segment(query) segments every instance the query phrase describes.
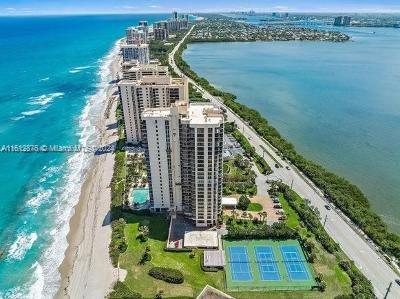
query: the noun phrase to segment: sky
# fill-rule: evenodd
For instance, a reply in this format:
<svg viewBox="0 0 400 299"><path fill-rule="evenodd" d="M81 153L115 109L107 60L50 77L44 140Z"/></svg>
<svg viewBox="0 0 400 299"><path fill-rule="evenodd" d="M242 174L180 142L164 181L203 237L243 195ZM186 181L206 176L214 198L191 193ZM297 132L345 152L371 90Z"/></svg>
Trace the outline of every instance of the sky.
<svg viewBox="0 0 400 299"><path fill-rule="evenodd" d="M258 12L355 12L393 12L400 13L400 0L283 0L279 1L273 0L252 0L248 1L230 0L166 0L162 1L158 0L0 0L0 15L35 15L58 14L80 14L103 13L155 13L168 12L175 10L182 12L219 12L251 10Z"/></svg>

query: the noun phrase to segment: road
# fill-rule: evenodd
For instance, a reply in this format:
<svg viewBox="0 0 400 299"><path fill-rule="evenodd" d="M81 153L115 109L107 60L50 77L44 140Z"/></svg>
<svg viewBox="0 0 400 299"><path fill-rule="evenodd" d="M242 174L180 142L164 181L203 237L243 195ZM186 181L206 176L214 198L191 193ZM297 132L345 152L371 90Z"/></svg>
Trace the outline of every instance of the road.
<svg viewBox="0 0 400 299"><path fill-rule="evenodd" d="M331 237L337 242L348 257L354 261L356 265L371 282L374 287L376 296L383 299L390 283L393 282L390 292L386 298L400 298L400 286L393 281L399 277L375 250L373 244L365 239L365 237L351 225L350 220L337 209L332 206L332 210L328 210L324 207L327 203L322 192L299 171L294 166L283 160L276 154L276 150L266 141L262 138L244 121L237 115L222 103L219 98L213 96L191 79L187 78L196 88L202 92L204 98L208 99L217 106L224 107L227 111L228 121L234 121L242 132L249 140L256 149L257 152L264 157L268 164L272 166L274 172L271 176L276 179L280 179L294 190L301 196L310 200L312 205L318 208L323 223L326 218L325 228ZM173 50L169 55L169 61L175 72L179 75L185 76L176 65L173 58L175 53L183 41L192 31L193 27L182 40ZM275 162L270 155L284 167L276 169L274 169ZM265 148L269 154L263 153Z"/></svg>

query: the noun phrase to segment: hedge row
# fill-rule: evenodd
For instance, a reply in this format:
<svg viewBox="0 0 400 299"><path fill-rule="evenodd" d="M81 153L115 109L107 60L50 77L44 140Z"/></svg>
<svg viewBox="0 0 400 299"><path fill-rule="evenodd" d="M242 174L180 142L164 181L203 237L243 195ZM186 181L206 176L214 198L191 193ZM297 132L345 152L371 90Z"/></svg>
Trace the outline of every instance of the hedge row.
<svg viewBox="0 0 400 299"><path fill-rule="evenodd" d="M260 225L247 227L240 225L233 224L228 226L228 234L225 238L234 240L237 239L272 239L276 240L297 239L299 238L298 232L295 230L289 227L284 223L275 223L272 225L268 225L265 223Z"/></svg>
<svg viewBox="0 0 400 299"><path fill-rule="evenodd" d="M257 154L255 149L250 143L244 135L237 129L236 129L232 132L232 136L238 141L245 152L247 156L253 158L261 173L266 174L271 174L272 170L265 160L259 155Z"/></svg>
<svg viewBox="0 0 400 299"><path fill-rule="evenodd" d="M278 183L279 191L283 193L285 198L289 204L296 212L307 227L307 229L313 233L315 237L329 253L334 253L341 250L339 245L332 240L323 227L314 211L292 190L286 185L282 183ZM352 282L352 289L353 293L351 298L375 298L372 284L357 268L351 261L346 258L341 260L339 264L342 269L348 274ZM303 247L306 252L310 253L309 258L313 255L311 248L313 246L307 242L307 240L302 240Z"/></svg>
<svg viewBox="0 0 400 299"><path fill-rule="evenodd" d="M164 251L169 252L192 252L193 250L189 248L170 248L166 247L165 246Z"/></svg>
<svg viewBox="0 0 400 299"><path fill-rule="evenodd" d="M257 111L237 102L235 95L225 92L220 91L213 86L204 78L198 76L182 58L182 54L190 41L185 40L175 54L175 60L181 71L194 80L210 93L215 96L221 97L223 103L237 114L256 130L257 133L265 139L281 153L283 157L288 159L320 188L331 201L339 208L375 242L381 247L383 251L400 259L400 236L390 232L389 231L386 224L378 215L371 210L368 200L358 187L341 177L333 173L328 171L318 164L305 158L297 153L293 145L284 139L274 127L270 126L267 120Z"/></svg>
<svg viewBox="0 0 400 299"><path fill-rule="evenodd" d="M297 194L286 185L282 183L278 183L279 191L282 192L285 198L288 202L290 206L294 209L308 229L310 231L314 234L316 238L326 250L330 253L334 253L338 251L340 247L329 235L325 230L320 221L318 217L315 213L303 200L299 200L300 198Z"/></svg>
<svg viewBox="0 0 400 299"><path fill-rule="evenodd" d="M120 217L120 219L112 221L112 233L111 240L109 246L109 253L113 266L116 267L118 266L118 262L119 256L121 253L125 252L127 248L127 244L124 233L125 224L126 224L124 219Z"/></svg>
<svg viewBox="0 0 400 299"><path fill-rule="evenodd" d="M142 298L141 294L138 293L133 291L127 286L122 282L119 281L118 280L114 286L113 290L108 296L108 298L113 299L140 299Z"/></svg>
<svg viewBox="0 0 400 299"><path fill-rule="evenodd" d="M355 263L345 260L347 261L341 261L339 264L342 269L347 273L351 280L352 284L352 289L354 296L354 298L366 298L364 299L371 298L375 298L373 287L369 280L362 274L354 264Z"/></svg>
<svg viewBox="0 0 400 299"><path fill-rule="evenodd" d="M180 284L184 282L184 277L181 271L180 271L176 269L159 267L154 267L149 270L148 274L153 277L157 279L162 280L166 282L176 284Z"/></svg>

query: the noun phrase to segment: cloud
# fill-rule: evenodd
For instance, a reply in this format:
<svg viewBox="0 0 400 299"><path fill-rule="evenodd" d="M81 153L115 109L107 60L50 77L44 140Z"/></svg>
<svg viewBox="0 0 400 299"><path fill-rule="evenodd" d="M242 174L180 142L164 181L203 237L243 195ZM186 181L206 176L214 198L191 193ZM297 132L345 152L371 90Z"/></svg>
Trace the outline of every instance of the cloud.
<svg viewBox="0 0 400 299"><path fill-rule="evenodd" d="M12 7L8 7L7 9L6 7L6 10L11 11L15 11L16 9Z"/></svg>
<svg viewBox="0 0 400 299"><path fill-rule="evenodd" d="M124 6L121 8L125 9L134 10L132 9L137 9L137 7L133 6Z"/></svg>
<svg viewBox="0 0 400 299"><path fill-rule="evenodd" d="M290 9L289 7L285 6L274 6L273 9L279 11L289 11Z"/></svg>
<svg viewBox="0 0 400 299"><path fill-rule="evenodd" d="M161 6L159 5L150 5L149 8L156 9L161 8Z"/></svg>

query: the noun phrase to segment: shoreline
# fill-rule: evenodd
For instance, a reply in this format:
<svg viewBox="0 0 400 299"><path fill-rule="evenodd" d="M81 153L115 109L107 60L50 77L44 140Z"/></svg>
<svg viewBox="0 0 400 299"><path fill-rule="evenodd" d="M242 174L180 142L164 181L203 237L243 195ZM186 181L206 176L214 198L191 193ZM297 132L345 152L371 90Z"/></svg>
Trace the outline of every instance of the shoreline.
<svg viewBox="0 0 400 299"><path fill-rule="evenodd" d="M110 185L114 166L114 152L106 152L94 156L87 171L81 190L78 203L74 206L74 212L69 222L69 231L66 237L68 244L63 261L58 268L61 277L60 286L54 298L103 298L109 293L118 276L117 269L112 266L109 256L108 248L111 237L110 205L111 197ZM103 103L102 112L96 124L100 131L99 145L103 146L114 145L118 138L117 133L115 113L117 102L113 101L110 111L109 118L105 118L103 112L106 108L109 100L114 98L113 94L116 90L115 86L111 81L105 90L106 98ZM116 53L109 64L108 69L113 80L115 80L120 70L120 55ZM117 41L117 48L120 43Z"/></svg>

